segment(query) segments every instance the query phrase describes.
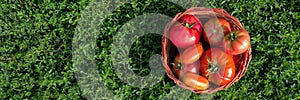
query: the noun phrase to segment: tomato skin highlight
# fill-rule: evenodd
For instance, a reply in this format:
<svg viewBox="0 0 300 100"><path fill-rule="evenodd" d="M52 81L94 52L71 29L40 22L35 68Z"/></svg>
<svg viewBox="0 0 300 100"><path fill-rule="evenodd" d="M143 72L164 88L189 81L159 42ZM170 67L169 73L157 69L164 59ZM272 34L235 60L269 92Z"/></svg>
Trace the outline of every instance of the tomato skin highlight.
<svg viewBox="0 0 300 100"><path fill-rule="evenodd" d="M231 32L231 28L229 22L222 18L213 18L209 19L205 24L204 27L204 40L212 46L217 46L224 42L224 36L230 32Z"/></svg>
<svg viewBox="0 0 300 100"><path fill-rule="evenodd" d="M245 30L235 30L225 36L225 44L226 52L231 54L232 55L237 55L242 53L248 50L250 46L250 37L247 31Z"/></svg>
<svg viewBox="0 0 300 100"><path fill-rule="evenodd" d="M226 53L220 49L218 48L212 48L206 51L205 52L201 58L200 63L200 70L201 74L207 78L208 78L209 81L217 85L221 85L220 86L228 83L234 78L236 69L235 66L235 64L231 55Z"/></svg>
<svg viewBox="0 0 300 100"><path fill-rule="evenodd" d="M190 88L194 88L200 90L204 90L208 88L209 86L209 81L205 78L197 74L191 72L187 72L183 75L182 80L186 85L192 87Z"/></svg>
<svg viewBox="0 0 300 100"><path fill-rule="evenodd" d="M183 73L190 72L197 74L199 73L199 67L200 69L199 62L194 62L194 63L186 65L184 65L182 69Z"/></svg>
<svg viewBox="0 0 300 100"><path fill-rule="evenodd" d="M190 64L197 61L201 57L204 50L202 46L202 43L197 43L199 44L196 44L190 47L185 50L184 51L182 54L180 59L183 64Z"/></svg>
<svg viewBox="0 0 300 100"><path fill-rule="evenodd" d="M185 28L182 24L178 23L174 23L176 24L171 28L170 33L170 39L175 46L178 47L182 48L186 48L190 46L199 42L200 37L200 33L195 29L190 29L186 27Z"/></svg>

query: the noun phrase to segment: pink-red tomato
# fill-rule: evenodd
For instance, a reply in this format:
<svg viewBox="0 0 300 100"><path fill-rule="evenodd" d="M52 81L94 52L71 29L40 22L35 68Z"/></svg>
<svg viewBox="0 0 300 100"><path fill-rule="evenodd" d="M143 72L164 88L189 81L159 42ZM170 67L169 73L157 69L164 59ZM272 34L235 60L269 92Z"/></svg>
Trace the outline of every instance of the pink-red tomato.
<svg viewBox="0 0 300 100"><path fill-rule="evenodd" d="M190 29L186 27L185 28L182 24L176 23L175 24L171 29L170 32L170 39L175 46L178 47L182 48L186 48L190 46L199 42L200 36L199 32L195 29Z"/></svg>
<svg viewBox="0 0 300 100"><path fill-rule="evenodd" d="M198 31L200 36L201 36L202 30L202 24L200 20L195 16L194 15L186 14L188 15L184 15L181 19L180 17L180 21L184 26L196 29Z"/></svg>
<svg viewBox="0 0 300 100"><path fill-rule="evenodd" d="M202 46L202 43L197 43L199 44L196 44L184 50L182 54L180 59L181 63L186 64L190 64L196 62L201 57L204 50Z"/></svg>
<svg viewBox="0 0 300 100"><path fill-rule="evenodd" d="M180 77L180 74L183 73L190 72L198 74L199 72L199 62L195 62L191 64L183 65L185 64L180 63L180 55L178 54L175 58L172 64L172 70L175 74L176 77Z"/></svg>
<svg viewBox="0 0 300 100"><path fill-rule="evenodd" d="M199 65L200 67L199 62L195 62L191 64L184 65L182 69L183 73L188 72L190 72L198 74L199 72Z"/></svg>
<svg viewBox="0 0 300 100"><path fill-rule="evenodd" d="M235 30L225 36L225 44L226 52L230 53L232 55L237 55L242 53L248 50L250 46L250 37L247 31L245 30Z"/></svg>
<svg viewBox="0 0 300 100"><path fill-rule="evenodd" d="M178 47L182 48L186 48L194 44L198 43L202 32L202 25L200 21L196 16L187 14L188 15L185 15L178 20L180 21L174 24L170 31L170 39L175 46Z"/></svg>
<svg viewBox="0 0 300 100"><path fill-rule="evenodd" d="M231 32L231 28L229 22L222 18L213 18L209 19L205 24L204 27L204 40L212 46L217 46L224 42L224 36L230 32Z"/></svg>

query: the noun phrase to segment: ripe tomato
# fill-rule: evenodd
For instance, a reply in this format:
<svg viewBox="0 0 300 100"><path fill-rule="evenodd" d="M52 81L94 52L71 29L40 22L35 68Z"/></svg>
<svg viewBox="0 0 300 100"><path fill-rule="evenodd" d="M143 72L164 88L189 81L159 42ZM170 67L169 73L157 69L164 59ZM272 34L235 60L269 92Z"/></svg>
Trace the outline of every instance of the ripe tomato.
<svg viewBox="0 0 300 100"><path fill-rule="evenodd" d="M187 14L188 15L184 15L181 19L180 17L180 21L184 26L196 29L199 33L200 37L201 36L202 30L202 24L198 18L196 16Z"/></svg>
<svg viewBox="0 0 300 100"><path fill-rule="evenodd" d="M175 24L170 31L170 39L174 45L181 48L185 48L197 43L198 43L199 39L200 39L200 35L198 31L197 30L192 28L193 29L190 29L178 23L175 23Z"/></svg>
<svg viewBox="0 0 300 100"><path fill-rule="evenodd" d="M197 61L201 56L204 50L202 46L202 43L197 43L199 44L196 44L190 47L183 51L182 55L180 59L180 61L184 64L190 64Z"/></svg>
<svg viewBox="0 0 300 100"><path fill-rule="evenodd" d="M226 84L232 80L234 78L235 74L235 65L231 55L226 53L220 49L216 48L211 48L204 53L200 61L200 71L202 75L208 78L208 80L217 85L222 85Z"/></svg>
<svg viewBox="0 0 300 100"><path fill-rule="evenodd" d="M205 23L204 28L204 40L211 45L214 46L220 45L223 41L224 40L224 36L230 32L231 32L231 28L229 22L228 23L225 19L221 18L214 18L210 19Z"/></svg>
<svg viewBox="0 0 300 100"><path fill-rule="evenodd" d="M178 54L175 58L173 62L174 63L170 63L172 64L172 68L171 68L176 77L180 78L181 76L181 72L182 74L180 66L182 66L180 62L180 55Z"/></svg>
<svg viewBox="0 0 300 100"><path fill-rule="evenodd" d="M176 46L182 48L186 48L194 44L198 43L202 32L202 25L198 18L196 16L192 15L186 15L181 18L180 17L179 23L175 23L175 25L171 28L170 33L170 39L173 43Z"/></svg>
<svg viewBox="0 0 300 100"><path fill-rule="evenodd" d="M182 69L183 73L190 72L198 74L199 72L199 67L200 69L199 62L195 62L191 64L184 65Z"/></svg>
<svg viewBox="0 0 300 100"><path fill-rule="evenodd" d="M174 60L172 64L172 71L175 73L176 77L179 77L181 73L191 72L194 73L198 74L199 72L199 62L193 62L195 63L185 65L181 64L179 58L180 60L180 55L177 55Z"/></svg>
<svg viewBox="0 0 300 100"><path fill-rule="evenodd" d="M197 74L191 72L187 72L183 75L182 80L186 85L192 87L190 88L194 88L200 90L204 90L208 88L209 87L209 83L207 79Z"/></svg>
<svg viewBox="0 0 300 100"><path fill-rule="evenodd" d="M228 52L233 55L237 55L242 53L246 51L248 48L249 50L250 44L250 37L247 31L245 30L234 30L234 31L230 33L225 36L225 44L226 52Z"/></svg>
<svg viewBox="0 0 300 100"><path fill-rule="evenodd" d="M174 65L173 64L171 69L175 76L175 77L180 78L181 78L183 74L182 73L180 68Z"/></svg>

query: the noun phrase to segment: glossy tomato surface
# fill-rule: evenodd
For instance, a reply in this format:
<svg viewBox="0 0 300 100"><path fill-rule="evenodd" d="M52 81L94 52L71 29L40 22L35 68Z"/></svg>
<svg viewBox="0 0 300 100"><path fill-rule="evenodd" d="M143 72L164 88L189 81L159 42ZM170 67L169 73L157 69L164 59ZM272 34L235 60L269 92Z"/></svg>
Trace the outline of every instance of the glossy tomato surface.
<svg viewBox="0 0 300 100"><path fill-rule="evenodd" d="M184 50L181 56L181 59L180 59L183 64L190 64L196 62L202 55L204 50L202 46L202 43L197 43L199 44L196 44Z"/></svg>
<svg viewBox="0 0 300 100"><path fill-rule="evenodd" d="M245 30L235 30L225 36L225 44L226 52L227 52L233 55L237 55L243 53L249 49L250 45L250 37L247 31Z"/></svg>
<svg viewBox="0 0 300 100"><path fill-rule="evenodd" d="M199 69L200 67L199 62L195 62L191 64L183 65L185 64L180 63L180 55L178 54L174 60L172 64L172 68L173 66L172 70L175 74L176 77L180 77L180 73L182 75L183 73L190 72L198 74L199 73Z"/></svg>
<svg viewBox="0 0 300 100"><path fill-rule="evenodd" d="M202 75L208 78L208 80L217 85L222 85L226 84L232 80L234 78L236 69L235 66L232 56L226 53L220 49L216 48L212 48L206 51L205 52L201 58L200 63L200 71Z"/></svg>
<svg viewBox="0 0 300 100"><path fill-rule="evenodd" d="M192 88L194 88L200 90L204 90L208 88L209 86L209 81L204 77L194 73L188 72L186 72L183 76L182 81L188 86Z"/></svg>
<svg viewBox="0 0 300 100"><path fill-rule="evenodd" d="M197 74L199 73L199 69L200 67L199 62L195 62L191 64L184 65L182 68L183 73L190 72Z"/></svg>
<svg viewBox="0 0 300 100"><path fill-rule="evenodd" d="M198 43L200 38L200 34L197 30L192 28L188 28L179 23L175 23L175 25L171 28L170 33L170 39L175 46L178 47L182 48L186 48L194 44Z"/></svg>
<svg viewBox="0 0 300 100"><path fill-rule="evenodd" d="M231 28L229 22L222 18L212 18L206 22L204 26L204 40L212 46L217 46L224 42L224 36L230 32L231 32Z"/></svg>

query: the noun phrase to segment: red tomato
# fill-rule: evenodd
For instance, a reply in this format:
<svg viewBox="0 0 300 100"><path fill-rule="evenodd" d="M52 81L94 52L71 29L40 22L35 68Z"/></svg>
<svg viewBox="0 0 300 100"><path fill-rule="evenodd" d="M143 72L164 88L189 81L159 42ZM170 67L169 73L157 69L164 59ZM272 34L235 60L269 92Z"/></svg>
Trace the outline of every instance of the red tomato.
<svg viewBox="0 0 300 100"><path fill-rule="evenodd" d="M203 76L207 77L209 81L217 85L222 85L226 84L232 80L234 78L235 74L235 65L233 60L231 56L220 49L216 48L211 48L204 53L200 61L200 71Z"/></svg>
<svg viewBox="0 0 300 100"><path fill-rule="evenodd" d="M224 35L229 34L227 33L231 32L231 28L229 22L228 23L225 19L221 18L213 18L209 20L205 23L204 28L204 40L208 43L213 46L217 46L221 44L222 43L224 39Z"/></svg>
<svg viewBox="0 0 300 100"><path fill-rule="evenodd" d="M174 74L175 77L180 78L181 78L183 74L182 73L181 69L178 67L174 65L173 64L171 69Z"/></svg>
<svg viewBox="0 0 300 100"><path fill-rule="evenodd" d="M199 62L193 62L195 63L185 65L181 64L179 59L180 57L180 55L177 55L174 60L172 64L172 68L173 66L172 70L175 74L176 77L179 77L181 73L191 72L194 73L198 74L199 72Z"/></svg>
<svg viewBox="0 0 300 100"><path fill-rule="evenodd" d="M190 46L199 42L200 36L199 32L195 29L191 28L191 29L188 28L183 26L182 24L176 23L175 24L171 29L170 32L170 39L175 46L178 47L182 48L186 48Z"/></svg>
<svg viewBox="0 0 300 100"><path fill-rule="evenodd" d="M182 66L180 62L180 55L178 54L175 58L173 62L174 63L170 63L172 64L172 68L171 68L175 76L179 78L181 77L181 72L182 74L180 66L181 67Z"/></svg>
<svg viewBox="0 0 300 100"><path fill-rule="evenodd" d="M176 46L182 48L186 48L194 44L198 43L202 32L202 25L200 21L196 16L192 15L185 15L178 21L181 23L175 23L175 25L171 28L170 33L170 39L173 43Z"/></svg>
<svg viewBox="0 0 300 100"><path fill-rule="evenodd" d="M190 47L185 50L184 51L182 54L180 59L183 64L190 64L197 61L201 56L204 50L202 46L202 43L197 43L199 44L196 44Z"/></svg>
<svg viewBox="0 0 300 100"><path fill-rule="evenodd" d="M180 22L187 27L190 27L196 29L199 33L200 37L201 36L202 30L202 24L198 18L196 16L187 14L188 15L184 15L181 19L180 17Z"/></svg>
<svg viewBox="0 0 300 100"><path fill-rule="evenodd" d="M182 69L183 73L190 72L198 74L199 70L199 62L195 62L191 64L184 65Z"/></svg>
<svg viewBox="0 0 300 100"><path fill-rule="evenodd" d="M194 88L200 90L204 90L208 88L209 87L209 83L207 79L197 74L189 72L186 72L183 76L182 81L188 86L192 88Z"/></svg>
<svg viewBox="0 0 300 100"><path fill-rule="evenodd" d="M250 37L247 31L245 30L234 30L234 31L230 33L225 36L225 44L226 52L228 52L233 55L237 55L242 53L249 49L250 45Z"/></svg>

